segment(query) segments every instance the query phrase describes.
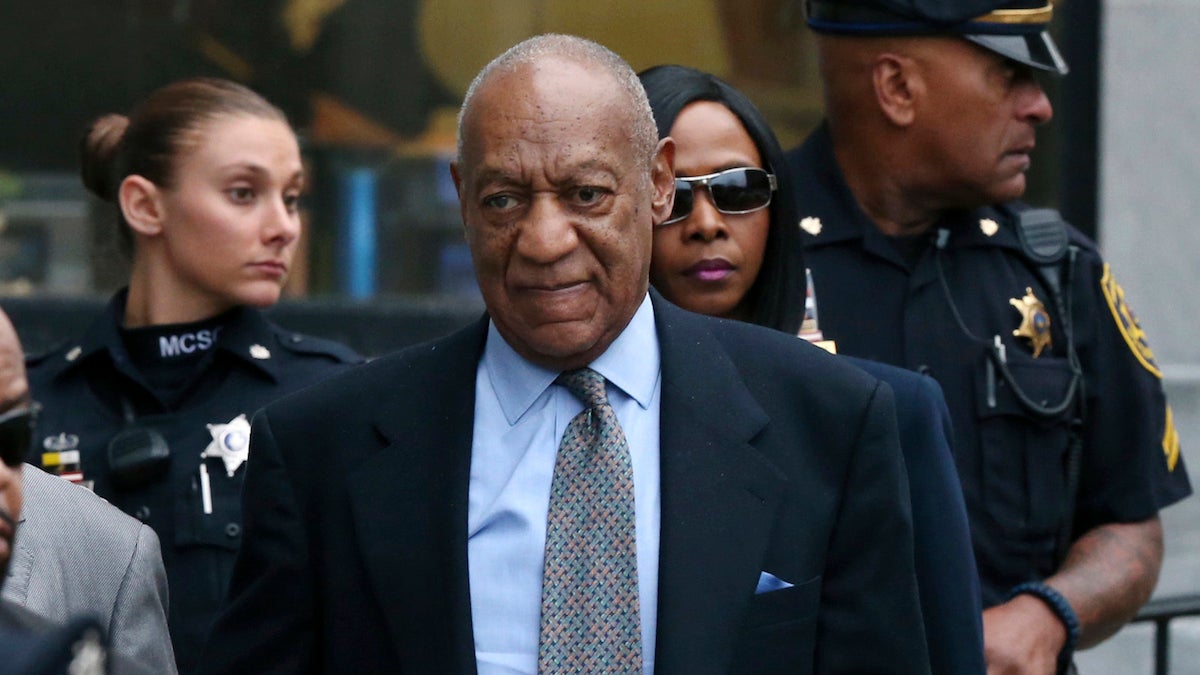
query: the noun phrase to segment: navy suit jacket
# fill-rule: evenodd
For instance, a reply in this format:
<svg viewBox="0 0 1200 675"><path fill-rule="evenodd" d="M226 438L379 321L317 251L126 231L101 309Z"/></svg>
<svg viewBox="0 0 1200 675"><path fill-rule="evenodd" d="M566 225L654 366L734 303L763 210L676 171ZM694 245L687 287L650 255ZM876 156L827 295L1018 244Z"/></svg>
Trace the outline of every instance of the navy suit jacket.
<svg viewBox="0 0 1200 675"><path fill-rule="evenodd" d="M661 510L656 673L922 673L930 670L914 572L909 497L899 448L890 388L843 361L789 335L747 324L703 317L674 307L653 295L662 358L661 435ZM471 616L466 529L475 376L486 333L486 320L445 338L384 357L270 405L255 416L245 488L245 538L234 571L229 602L215 626L203 659L203 673L385 672L454 674L476 672ZM763 571L794 584L784 590L755 594Z"/></svg>
<svg viewBox="0 0 1200 675"><path fill-rule="evenodd" d="M987 672L983 649L981 595L963 496L951 448L953 433L951 418L940 386L932 378L898 367L849 356L841 357L888 384L894 392L900 439L912 500L916 571L932 670L938 674L955 675Z"/></svg>

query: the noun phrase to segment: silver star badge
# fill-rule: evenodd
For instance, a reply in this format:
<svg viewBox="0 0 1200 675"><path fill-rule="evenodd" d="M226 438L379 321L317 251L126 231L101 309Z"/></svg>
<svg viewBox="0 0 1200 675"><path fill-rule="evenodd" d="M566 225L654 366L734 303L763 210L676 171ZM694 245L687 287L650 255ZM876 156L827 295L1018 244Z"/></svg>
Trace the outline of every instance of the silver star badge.
<svg viewBox="0 0 1200 675"><path fill-rule="evenodd" d="M245 414L240 414L228 423L224 424L210 424L206 425L213 439L202 453L200 458L219 458L223 461L228 476L233 477L238 468L247 460L248 454L251 428Z"/></svg>

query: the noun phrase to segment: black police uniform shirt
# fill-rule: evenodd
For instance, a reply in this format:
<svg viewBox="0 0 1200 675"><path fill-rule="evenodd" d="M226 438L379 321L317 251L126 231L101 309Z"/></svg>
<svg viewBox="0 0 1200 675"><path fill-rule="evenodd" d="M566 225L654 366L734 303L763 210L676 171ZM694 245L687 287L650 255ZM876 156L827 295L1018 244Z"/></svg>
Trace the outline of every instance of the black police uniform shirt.
<svg viewBox="0 0 1200 675"><path fill-rule="evenodd" d="M1020 246L1012 204L948 215L917 242L896 242L883 235L857 204L835 160L827 127L822 126L789 156L807 265L811 268L819 329L839 352L929 373L943 386L955 429L955 459L966 501L985 608L1003 602L1013 585L1050 576L1056 569L1056 545L1066 510L1068 426L1078 417L1075 406L1047 419L1029 410L996 364L1001 358L1018 387L1037 407L1053 408L1066 398L1072 378L1062 318L1045 283ZM1082 448L1073 537L1104 523L1141 521L1191 493L1170 411L1151 350L1110 271L1091 241L1070 227L1070 243L1079 249L1067 292L1086 406L1083 410Z"/></svg>
<svg viewBox="0 0 1200 675"><path fill-rule="evenodd" d="M343 345L285 331L251 308L237 308L214 320L163 332L153 339L139 338L156 353L131 356L126 345L139 343L120 327L126 294L122 291L111 300L105 311L79 339L27 362L32 394L43 406L31 462L89 487L126 512L151 525L159 537L170 590L169 625L180 672L192 671L209 626L223 600L241 535L241 489L252 414L267 403L362 361L361 357ZM173 359L191 360L192 377L181 378ZM164 447L170 458L164 462L148 456ZM137 368L158 358L160 367Z"/></svg>

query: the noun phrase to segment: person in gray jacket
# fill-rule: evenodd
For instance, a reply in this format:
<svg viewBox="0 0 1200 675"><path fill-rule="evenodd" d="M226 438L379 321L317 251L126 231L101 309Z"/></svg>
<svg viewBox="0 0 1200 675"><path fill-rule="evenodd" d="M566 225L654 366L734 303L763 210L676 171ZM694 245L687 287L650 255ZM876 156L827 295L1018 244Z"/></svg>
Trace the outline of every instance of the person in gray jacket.
<svg viewBox="0 0 1200 675"><path fill-rule="evenodd" d="M157 536L150 527L124 513L90 491L27 464L23 466L24 500L8 572L2 588L2 597L60 625L84 614L96 619L109 637L110 650L155 673L172 674L177 670L167 626L168 589Z"/></svg>

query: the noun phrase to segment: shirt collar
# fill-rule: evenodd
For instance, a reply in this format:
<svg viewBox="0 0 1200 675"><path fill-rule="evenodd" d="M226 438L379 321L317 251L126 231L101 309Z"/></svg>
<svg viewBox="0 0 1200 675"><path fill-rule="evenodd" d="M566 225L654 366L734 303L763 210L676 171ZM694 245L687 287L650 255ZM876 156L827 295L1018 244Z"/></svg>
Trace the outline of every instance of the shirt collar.
<svg viewBox="0 0 1200 675"><path fill-rule="evenodd" d="M604 353L588 365L634 400L644 409L649 408L660 373L660 352L652 305L648 293L630 322ZM515 424L554 381L560 373L530 362L519 355L500 335L493 321L489 321L488 333L483 356L483 365L508 423Z"/></svg>

